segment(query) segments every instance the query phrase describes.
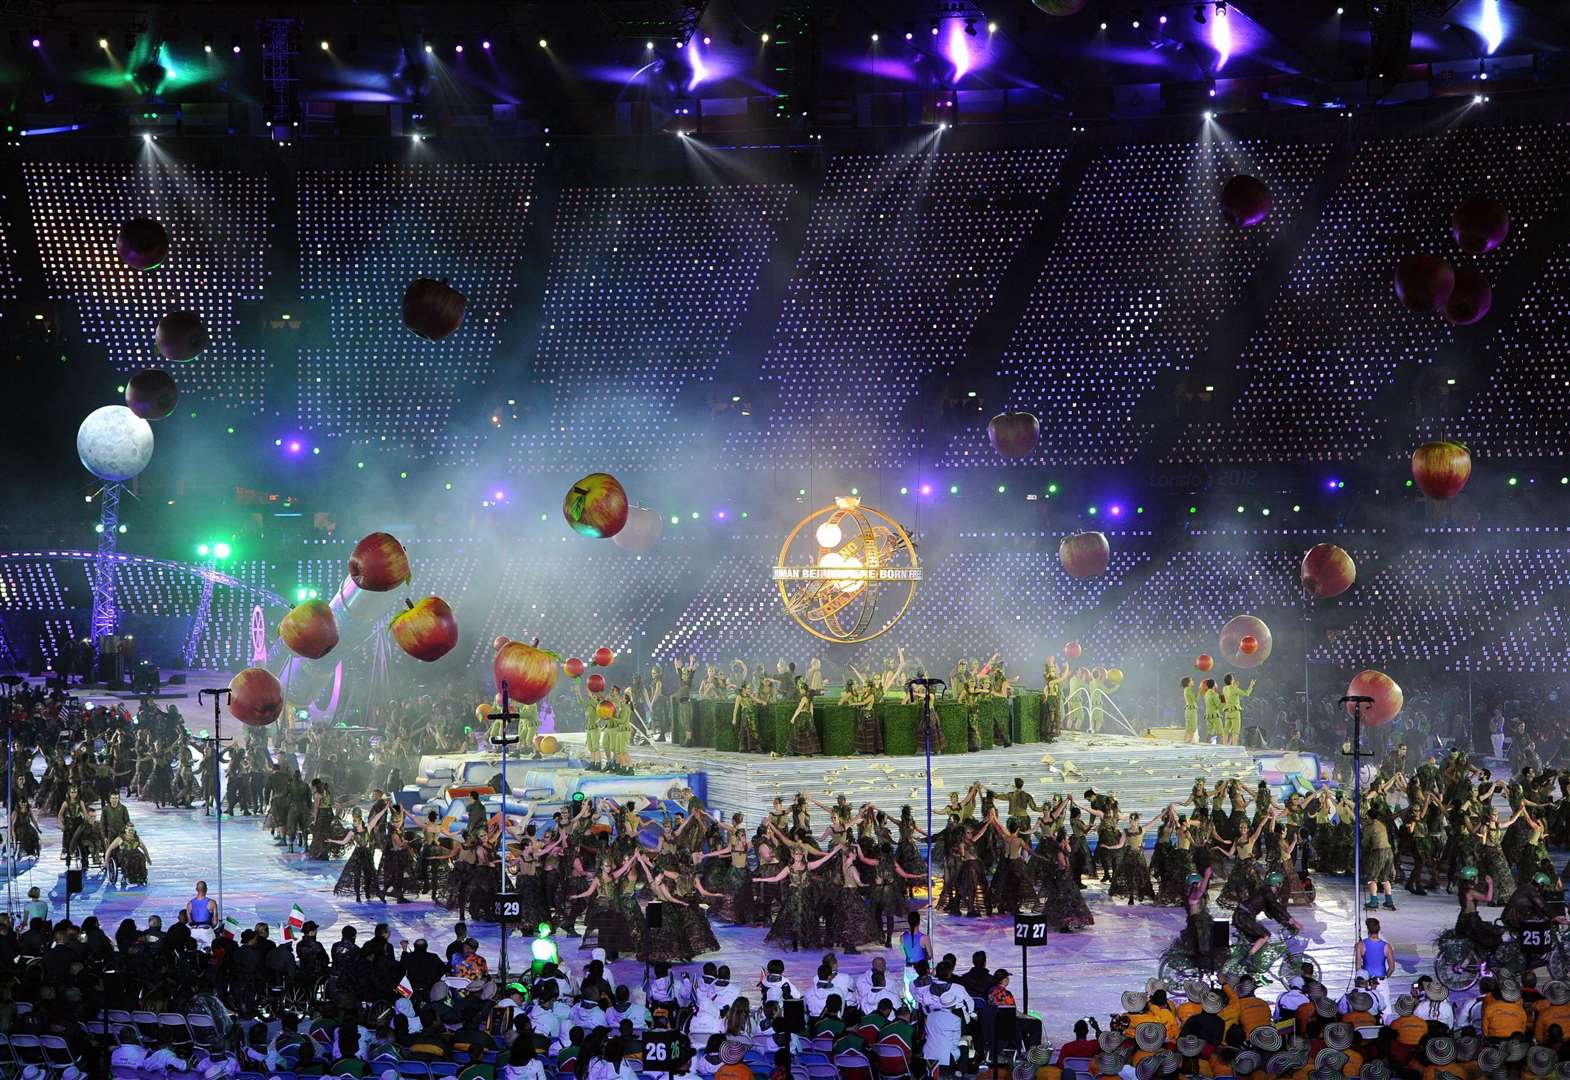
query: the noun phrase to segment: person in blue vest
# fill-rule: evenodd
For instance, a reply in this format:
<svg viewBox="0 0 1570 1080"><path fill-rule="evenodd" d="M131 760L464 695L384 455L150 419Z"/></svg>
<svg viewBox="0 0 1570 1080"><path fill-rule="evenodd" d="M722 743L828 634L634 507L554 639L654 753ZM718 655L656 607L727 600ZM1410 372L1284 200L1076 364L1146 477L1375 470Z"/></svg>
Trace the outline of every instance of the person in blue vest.
<svg viewBox="0 0 1570 1080"><path fill-rule="evenodd" d="M187 902L185 909L191 930L198 932L204 932L209 937L217 929L221 915L216 901L207 896L208 885L204 880L198 880L195 885L195 895Z"/></svg>

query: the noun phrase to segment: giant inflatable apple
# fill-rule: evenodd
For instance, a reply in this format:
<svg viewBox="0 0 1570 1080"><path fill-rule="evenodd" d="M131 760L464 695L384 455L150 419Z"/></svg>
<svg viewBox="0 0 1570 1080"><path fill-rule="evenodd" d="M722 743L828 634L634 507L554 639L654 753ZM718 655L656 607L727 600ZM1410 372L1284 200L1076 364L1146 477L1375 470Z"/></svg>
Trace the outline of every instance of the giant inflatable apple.
<svg viewBox="0 0 1570 1080"><path fill-rule="evenodd" d="M231 695L228 701L228 710L231 715L250 726L266 726L276 721L283 712L284 702L282 686L275 675L263 668L252 667L235 674L229 685Z"/></svg>
<svg viewBox="0 0 1570 1080"><path fill-rule="evenodd" d="M1473 254L1481 254L1492 250L1504 242L1510 230L1510 217L1505 207L1496 201L1482 196L1474 196L1468 198L1457 206L1452 215L1452 232L1457 243L1463 251Z"/></svg>
<svg viewBox="0 0 1570 1080"><path fill-rule="evenodd" d="M1070 576L1082 579L1098 576L1106 571L1110 557L1109 543L1105 535L1099 532L1081 532L1065 537L1060 544L1060 563Z"/></svg>
<svg viewBox="0 0 1570 1080"><path fill-rule="evenodd" d="M1339 546L1328 543L1320 543L1309 549L1302 562L1300 573L1302 584L1309 595L1318 598L1330 598L1342 594L1356 581L1356 565L1347 552Z"/></svg>
<svg viewBox="0 0 1570 1080"><path fill-rule="evenodd" d="M133 269L146 271L158 267L167 257L170 245L168 233L160 223L150 218L138 217L127 220L121 227L116 239L116 249L121 259Z"/></svg>
<svg viewBox="0 0 1570 1080"><path fill-rule="evenodd" d="M1230 620L1222 627L1219 637L1219 653L1229 665L1239 668L1254 668L1265 662L1270 656L1273 645L1273 637L1268 626L1263 620L1251 615L1239 615Z"/></svg>
<svg viewBox="0 0 1570 1080"><path fill-rule="evenodd" d="M285 615L279 626L279 632L286 646L296 655L315 660L327 655L340 641L335 617L328 602L318 599L310 599L299 604Z"/></svg>
<svg viewBox="0 0 1570 1080"><path fill-rule="evenodd" d="M193 359L208 347L210 339L206 326L196 313L188 311L173 311L160 318L155 330L155 346L162 357L175 362L186 362Z"/></svg>
<svg viewBox="0 0 1570 1080"><path fill-rule="evenodd" d="M593 473L581 479L570 488L563 499L563 514L570 526L580 534L593 538L610 538L618 534L627 523L629 510L626 494L620 483L608 473Z"/></svg>
<svg viewBox="0 0 1570 1080"><path fill-rule="evenodd" d="M1404 697L1400 686L1391 678L1382 672L1374 670L1364 670L1352 678L1347 690L1347 697L1364 696L1374 698L1373 703L1364 707L1363 721L1370 726L1380 726L1387 724L1399 714L1404 704ZM1353 714L1353 703L1349 703L1345 706L1349 716Z"/></svg>
<svg viewBox="0 0 1570 1080"><path fill-rule="evenodd" d="M1250 175L1239 174L1228 180L1222 189L1221 198L1223 213L1232 224L1245 228L1259 224L1270 214L1273 202L1270 192L1264 183Z"/></svg>
<svg viewBox="0 0 1570 1080"><path fill-rule="evenodd" d="M1413 311L1430 312L1443 307L1447 302L1455 285L1455 272L1447 261L1435 255L1412 255L1404 258L1398 263L1395 275L1395 287L1398 297L1404 306Z"/></svg>
<svg viewBox="0 0 1570 1080"><path fill-rule="evenodd" d="M1482 272L1464 267L1456 270L1454 287L1443 308L1443 314L1447 321L1454 325L1472 325L1482 320L1491 309L1492 299L1491 285Z"/></svg>
<svg viewBox="0 0 1570 1080"><path fill-rule="evenodd" d="M139 417L148 421L164 419L172 413L178 401L178 391L175 381L166 371L157 368L144 370L131 377L126 386L126 405Z"/></svg>
<svg viewBox="0 0 1570 1080"><path fill-rule="evenodd" d="M1040 423L1036 416L1028 412L1009 412L995 415L988 424L988 439L994 450L1003 458L1018 458L1027 456L1036 448L1040 437Z"/></svg>
<svg viewBox="0 0 1570 1080"><path fill-rule="evenodd" d="M409 285L403 298L402 315L405 326L418 335L432 341L440 341L458 329L466 309L466 298L444 281L421 277Z"/></svg>
<svg viewBox="0 0 1570 1080"><path fill-rule="evenodd" d="M459 634L457 622L450 607L441 597L429 596L415 602L405 601L406 608L392 619L390 630L394 640L405 653L421 661L430 662L440 659L456 646Z"/></svg>
<svg viewBox="0 0 1570 1080"><path fill-rule="evenodd" d="M554 654L538 648L538 638L529 643L511 640L498 651L493 661L493 679L498 690L506 683L510 700L526 704L535 704L544 699L554 687L558 676L560 658Z"/></svg>
<svg viewBox="0 0 1570 1080"><path fill-rule="evenodd" d="M359 540L348 561L349 576L357 586L371 592L388 592L409 581L411 576L409 561L405 550L399 541L388 533L374 532Z"/></svg>
<svg viewBox="0 0 1570 1080"><path fill-rule="evenodd" d="M1472 467L1470 453L1464 445L1450 441L1431 441L1418 447L1412 455L1412 475L1417 486L1428 497L1441 500L1455 497L1467 485Z"/></svg>

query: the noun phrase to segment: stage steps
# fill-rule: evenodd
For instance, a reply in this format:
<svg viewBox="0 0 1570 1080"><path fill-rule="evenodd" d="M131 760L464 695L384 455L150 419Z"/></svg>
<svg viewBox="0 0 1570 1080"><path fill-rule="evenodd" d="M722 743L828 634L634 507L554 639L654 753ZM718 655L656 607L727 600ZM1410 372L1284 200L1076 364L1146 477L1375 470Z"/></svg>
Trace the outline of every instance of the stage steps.
<svg viewBox="0 0 1570 1080"><path fill-rule="evenodd" d="M1018 775L1036 798L1062 792L1081 797L1086 788L1117 794L1121 810L1148 816L1186 798L1196 777L1204 777L1209 785L1223 778L1240 777L1252 787L1258 778L1250 750L1240 747L1180 744L1120 735L1067 733L1056 742L1025 744L967 754L932 757L934 810L946 802L949 790L963 793L974 780L1001 793ZM925 758L918 756L899 757L873 756L830 758L776 757L661 745L635 747L633 757L639 767L675 771L701 771L707 774L708 807L716 813L742 812L749 826L755 826L770 809L776 795L789 802L798 790L825 804L843 792L854 806L870 801L892 815L908 802L924 825L926 789Z"/></svg>

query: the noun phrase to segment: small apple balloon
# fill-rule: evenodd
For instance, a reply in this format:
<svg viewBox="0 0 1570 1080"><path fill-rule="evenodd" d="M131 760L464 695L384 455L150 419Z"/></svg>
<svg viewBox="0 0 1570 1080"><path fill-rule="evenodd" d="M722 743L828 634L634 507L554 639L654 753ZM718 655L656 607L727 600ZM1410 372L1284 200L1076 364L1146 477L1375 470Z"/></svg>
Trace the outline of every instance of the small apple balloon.
<svg viewBox="0 0 1570 1080"><path fill-rule="evenodd" d="M1082 654L1082 646L1077 641L1068 643L1064 648L1064 655L1070 661L1079 659Z"/></svg>
<svg viewBox="0 0 1570 1080"><path fill-rule="evenodd" d="M386 532L373 532L359 541L349 559L348 574L357 586L370 592L387 592L411 580L411 571L406 551L398 540Z"/></svg>
<svg viewBox="0 0 1570 1080"><path fill-rule="evenodd" d="M605 681L603 675L597 673L593 673L587 678L586 683L587 689L593 693L598 693L603 691L605 687Z"/></svg>
<svg viewBox="0 0 1570 1080"><path fill-rule="evenodd" d="M593 661L596 666L601 667L607 667L611 665L615 659L611 649L602 646L595 651L593 655Z"/></svg>
<svg viewBox="0 0 1570 1080"><path fill-rule="evenodd" d="M393 638L405 653L423 662L434 662L449 652L457 645L459 633L455 617L449 605L441 597L429 596L415 602L405 601L406 609L394 616L390 627Z"/></svg>
<svg viewBox="0 0 1570 1080"><path fill-rule="evenodd" d="M1196 670L1202 672L1207 672L1211 671L1214 665L1214 658L1209 654L1201 654L1196 658L1195 665Z"/></svg>
<svg viewBox="0 0 1570 1080"><path fill-rule="evenodd" d="M228 702L228 711L237 719L250 726L266 726L276 721L283 712L284 702L282 687L276 676L264 668L252 667L235 674L229 685L231 695Z"/></svg>
<svg viewBox="0 0 1570 1080"><path fill-rule="evenodd" d="M584 661L578 657L570 657L564 664L564 670L568 676L575 679L583 676L586 666Z"/></svg>

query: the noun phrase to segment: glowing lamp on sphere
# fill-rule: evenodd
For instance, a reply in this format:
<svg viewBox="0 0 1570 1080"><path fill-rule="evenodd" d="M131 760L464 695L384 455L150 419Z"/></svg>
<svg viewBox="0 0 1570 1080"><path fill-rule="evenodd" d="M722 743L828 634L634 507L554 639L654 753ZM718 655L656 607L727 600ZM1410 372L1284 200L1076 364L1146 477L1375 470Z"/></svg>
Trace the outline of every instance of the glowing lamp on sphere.
<svg viewBox="0 0 1570 1080"><path fill-rule="evenodd" d="M614 718L615 712L615 708L613 704L607 701L599 703L596 709L597 716L602 720Z"/></svg>
<svg viewBox="0 0 1570 1080"><path fill-rule="evenodd" d="M374 532L361 539L348 560L348 574L357 586L371 592L387 592L408 582L412 576L406 551L398 540L385 532Z"/></svg>
<svg viewBox="0 0 1570 1080"><path fill-rule="evenodd" d="M629 507L624 489L614 477L606 473L593 473L581 479L570 488L563 500L563 513L569 525L579 534L592 538L611 538L618 534L628 522Z"/></svg>
<svg viewBox="0 0 1570 1080"><path fill-rule="evenodd" d="M585 663L581 658L575 657L570 657L563 665L565 673L570 677L575 679L583 676L586 667Z"/></svg>
<svg viewBox="0 0 1570 1080"><path fill-rule="evenodd" d="M1214 660L1212 656L1208 654L1200 654L1195 661L1195 667L1197 671L1204 672L1209 672L1214 667Z"/></svg>
<svg viewBox="0 0 1570 1080"><path fill-rule="evenodd" d="M1085 7L1089 0L1032 0L1032 5L1045 14L1056 17L1066 17L1077 13Z"/></svg>
<svg viewBox="0 0 1570 1080"><path fill-rule="evenodd" d="M1118 668L1108 668L1103 678L1108 688L1114 690L1121 686L1125 677L1124 672Z"/></svg>
<svg viewBox="0 0 1570 1080"><path fill-rule="evenodd" d="M154 438L151 426L126 406L113 405L101 407L89 414L79 427L76 442L79 459L90 473L107 482L124 482L140 474L150 462L154 448Z"/></svg>
<svg viewBox="0 0 1570 1080"><path fill-rule="evenodd" d="M589 691L593 693L598 693L603 692L605 685L605 681L603 675L597 673L589 675L586 681L586 686Z"/></svg>
<svg viewBox="0 0 1570 1080"><path fill-rule="evenodd" d="M297 655L309 659L319 659L328 654L338 644L339 634L335 617L328 603L319 599L308 599L295 607L285 615L279 626L279 633L286 646Z"/></svg>
<svg viewBox="0 0 1570 1080"><path fill-rule="evenodd" d="M988 424L988 439L994 450L1003 458L1020 458L1029 455L1038 446L1040 435L1040 423L1036 416L1028 412L1011 412L995 415Z"/></svg>
<svg viewBox="0 0 1570 1080"><path fill-rule="evenodd" d="M1412 455L1412 475L1417 486L1427 497L1441 500L1455 497L1467 485L1472 467L1470 453L1466 447L1458 443L1447 441L1431 441L1418 447Z"/></svg>
<svg viewBox="0 0 1570 1080"><path fill-rule="evenodd" d="M167 257L170 245L169 235L160 223L150 218L138 217L126 221L121 227L116 239L116 249L119 256L129 267L140 271L149 270L158 267Z"/></svg>
<svg viewBox="0 0 1570 1080"><path fill-rule="evenodd" d="M416 602L405 601L406 609L395 616L390 625L391 634L401 649L411 657L426 662L434 662L449 652L457 645L459 633L455 617L448 603L436 596L428 596Z"/></svg>
<svg viewBox="0 0 1570 1080"><path fill-rule="evenodd" d="M427 278L419 278L412 282L406 290L402 304L402 316L404 324L409 330L430 341L440 341L458 329L466 310L466 298L444 281Z"/></svg>
<svg viewBox="0 0 1570 1080"><path fill-rule="evenodd" d="M1221 191L1221 203L1224 216L1233 224L1247 229L1260 223L1270 214L1273 204L1271 193L1264 183L1252 176L1241 174L1233 177L1226 182Z"/></svg>
<svg viewBox="0 0 1570 1080"><path fill-rule="evenodd" d="M1239 615L1228 621L1220 631L1218 652L1227 663L1236 668L1250 668L1257 667L1268 659L1273 647L1273 637L1268 626L1263 620L1251 615Z"/></svg>
<svg viewBox="0 0 1570 1080"><path fill-rule="evenodd" d="M1300 571L1301 581L1306 592L1313 597L1322 599L1335 597L1347 591L1356 580L1356 569L1354 561L1345 550L1335 544L1321 543L1311 548L1304 557Z"/></svg>
<svg viewBox="0 0 1570 1080"><path fill-rule="evenodd" d="M1490 283L1482 273L1469 267L1456 270L1454 287L1443 309L1444 318L1453 325L1472 325L1482 320L1490 312L1492 301L1492 292Z"/></svg>
<svg viewBox="0 0 1570 1080"><path fill-rule="evenodd" d="M1460 203L1453 212L1451 225L1454 238L1462 250L1470 254L1482 254L1497 248L1507 238L1510 227L1510 217L1505 207L1497 201L1481 196L1472 196Z"/></svg>
<svg viewBox="0 0 1570 1080"><path fill-rule="evenodd" d="M1404 696L1401 688L1392 678L1382 672L1374 670L1364 670L1355 676L1349 684L1346 696L1353 697L1360 696L1374 698L1373 703L1364 707L1363 722L1370 726L1382 726L1387 724L1399 714L1404 704ZM1354 714L1354 705L1348 702L1345 707L1349 716Z"/></svg>
<svg viewBox="0 0 1570 1080"><path fill-rule="evenodd" d="M173 362L186 362L193 359L208 347L211 340L206 326L196 313L188 311L175 311L167 314L160 319L155 330L155 346L160 355Z"/></svg>
<svg viewBox="0 0 1570 1080"><path fill-rule="evenodd" d="M1106 536L1099 532L1081 532L1065 537L1060 544L1059 554L1062 567L1070 576L1081 579L1095 577L1105 572L1109 564L1110 548Z"/></svg>
<svg viewBox="0 0 1570 1080"><path fill-rule="evenodd" d="M1395 289L1400 302L1411 311L1431 312L1443 307L1448 301L1455 286L1455 272L1448 262L1439 256L1429 255L1410 255L1399 261L1395 274Z"/></svg>
<svg viewBox="0 0 1570 1080"><path fill-rule="evenodd" d="M609 667L614 661L614 655L611 649L607 647L599 647L594 653L592 658L595 665L601 667Z"/></svg>
<svg viewBox="0 0 1570 1080"><path fill-rule="evenodd" d="M229 685L231 695L228 700L228 711L235 718L250 726L266 726L276 721L283 712L284 702L282 686L275 675L263 668L252 667L235 674Z"/></svg>
<svg viewBox="0 0 1570 1080"><path fill-rule="evenodd" d="M643 507L635 506L629 508L626 524L611 538L617 547L634 552L643 552L651 549L661 536L663 529L663 520L659 513Z"/></svg>
<svg viewBox="0 0 1570 1080"><path fill-rule="evenodd" d="M843 537L843 532L840 526L835 522L831 520L823 523L815 530L815 537L820 547L827 549L837 548Z"/></svg>
<svg viewBox="0 0 1570 1080"><path fill-rule="evenodd" d="M1066 644L1064 648L1064 656L1071 661L1079 659L1082 654L1082 646L1077 641Z"/></svg>
<svg viewBox="0 0 1570 1080"><path fill-rule="evenodd" d="M166 418L174 411L178 398L178 389L172 377L163 369L146 369L131 377L126 386L126 405L140 418L150 421Z"/></svg>

